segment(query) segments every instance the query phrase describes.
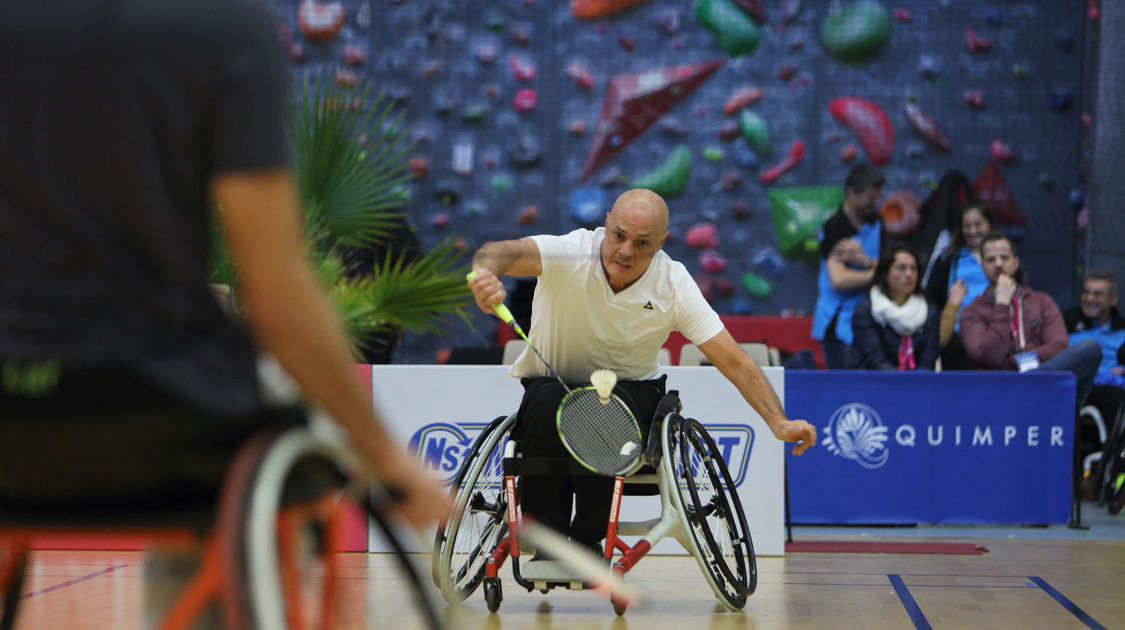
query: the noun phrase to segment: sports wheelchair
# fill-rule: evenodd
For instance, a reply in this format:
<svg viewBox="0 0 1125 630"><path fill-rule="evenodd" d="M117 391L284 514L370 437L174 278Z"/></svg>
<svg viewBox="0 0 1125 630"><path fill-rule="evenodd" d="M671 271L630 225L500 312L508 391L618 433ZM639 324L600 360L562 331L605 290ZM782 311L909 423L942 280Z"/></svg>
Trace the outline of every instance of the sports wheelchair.
<svg viewBox="0 0 1125 630"><path fill-rule="evenodd" d="M210 496L140 496L127 506L117 501L111 508L94 505L31 505L0 501L0 549L5 550L0 566L0 590L3 596L0 630L8 630L15 625L30 553L38 536L69 540L122 538L164 548L199 550L199 567L157 627L163 630L189 628L212 603L220 603L225 627L233 630L334 627L338 611L339 559L342 546L344 501L350 494L381 527L412 584L428 627L438 629L444 626L423 593L419 579L384 516L383 502L389 495L380 486L371 487L356 459L335 439L319 435L302 425L261 429L236 449L217 493ZM312 564L311 556L322 556L319 570L302 576L302 567Z"/></svg>
<svg viewBox="0 0 1125 630"><path fill-rule="evenodd" d="M730 610L742 609L757 584L756 560L751 536L735 485L718 447L699 421L682 417L678 392L672 390L661 400L650 429L643 458L644 466L627 478L616 477L603 555L620 576L628 572L663 538L671 535L694 557L717 599ZM453 482L455 505L451 519L439 525L432 552L433 580L450 604L466 599L483 583L487 608L496 613L503 599L499 568L510 557L514 581L524 589L546 592L555 587L578 589L590 587L580 578L568 577L555 562L534 562L521 566L518 528L519 474L559 469L559 462L521 457L518 444L509 437L515 421L515 414L494 419L474 441ZM661 517L643 522L618 522L621 494L660 495ZM572 460L565 474L592 474ZM628 603L612 597L615 613L623 615ZM620 536L640 536L636 544L628 545Z"/></svg>

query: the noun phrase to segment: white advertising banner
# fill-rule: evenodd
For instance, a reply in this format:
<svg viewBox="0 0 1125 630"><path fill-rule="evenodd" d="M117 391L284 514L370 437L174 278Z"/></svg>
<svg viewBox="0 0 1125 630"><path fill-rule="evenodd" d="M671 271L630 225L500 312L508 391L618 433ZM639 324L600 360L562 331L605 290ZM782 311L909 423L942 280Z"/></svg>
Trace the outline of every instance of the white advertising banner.
<svg viewBox="0 0 1125 630"><path fill-rule="evenodd" d="M416 444L420 461L446 482L451 482L473 439L492 419L516 412L523 394L519 381L508 375L508 366L372 365L372 389L376 407L390 425L391 432L404 444ZM666 367L669 389L679 390L683 408L682 416L701 420L717 443L735 481L758 555L779 556L784 554L783 444L775 439L762 419L741 397L735 388L713 367ZM657 497L626 497L623 502L620 521L639 521L657 517L660 509ZM784 403L783 369L766 367L763 372ZM674 539L666 539L653 550L659 554L685 554L683 549ZM368 549L382 552L385 546L379 534L371 533ZM421 543L430 544L432 536Z"/></svg>

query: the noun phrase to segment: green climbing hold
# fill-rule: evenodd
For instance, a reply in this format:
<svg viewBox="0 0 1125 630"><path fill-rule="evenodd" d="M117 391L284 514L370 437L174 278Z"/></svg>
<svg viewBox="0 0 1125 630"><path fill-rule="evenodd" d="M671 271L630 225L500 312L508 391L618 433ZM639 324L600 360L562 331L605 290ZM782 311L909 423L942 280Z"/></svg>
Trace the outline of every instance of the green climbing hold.
<svg viewBox="0 0 1125 630"><path fill-rule="evenodd" d="M772 285L766 278L754 273L748 272L742 276L742 283L751 295L761 300L765 300L769 298L772 292Z"/></svg>
<svg viewBox="0 0 1125 630"><path fill-rule="evenodd" d="M760 157L769 157L772 152L772 147L769 130L764 119L757 114L748 110L744 110L740 115L740 123L741 133L748 143Z"/></svg>
<svg viewBox="0 0 1125 630"><path fill-rule="evenodd" d="M465 109L462 114L462 119L466 122L472 124L483 122L488 112L488 108L484 105L478 104L474 104Z"/></svg>
<svg viewBox="0 0 1125 630"><path fill-rule="evenodd" d="M859 0L852 5L838 8L830 9L822 24L821 33L824 45L830 54L846 62L857 63L864 61L878 53L890 39L891 18L887 11L877 0Z"/></svg>
<svg viewBox="0 0 1125 630"><path fill-rule="evenodd" d="M708 146L703 149L703 154L706 159L712 162L716 162L720 161L725 157L725 153L721 148L713 146Z"/></svg>
<svg viewBox="0 0 1125 630"><path fill-rule="evenodd" d="M692 166L692 157L690 149L686 145L681 145L657 168L640 177L633 183L632 187L649 189L666 198L680 195L686 189Z"/></svg>
<svg viewBox="0 0 1125 630"><path fill-rule="evenodd" d="M839 187L821 187L775 188L768 191L773 222L779 250L786 257L799 260L815 261L818 255L818 249L816 236L824 221L844 200L843 190Z"/></svg>
<svg viewBox="0 0 1125 630"><path fill-rule="evenodd" d="M730 0L702 0L696 4L695 13L698 20L702 25L712 32L720 49L733 57L752 53L757 47L761 38L761 32L757 24L743 11Z"/></svg>

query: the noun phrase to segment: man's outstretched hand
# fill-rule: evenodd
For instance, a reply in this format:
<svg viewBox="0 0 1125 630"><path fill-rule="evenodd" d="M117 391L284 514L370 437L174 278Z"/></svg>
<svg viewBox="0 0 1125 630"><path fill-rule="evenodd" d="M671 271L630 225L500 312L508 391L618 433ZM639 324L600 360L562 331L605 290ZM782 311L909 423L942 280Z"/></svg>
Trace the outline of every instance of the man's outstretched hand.
<svg viewBox="0 0 1125 630"><path fill-rule="evenodd" d="M787 420L773 428L774 433L777 438L785 442L795 443L793 450L794 455L800 455L808 448L815 445L817 436L816 429L811 424L804 420L799 419L795 420Z"/></svg>

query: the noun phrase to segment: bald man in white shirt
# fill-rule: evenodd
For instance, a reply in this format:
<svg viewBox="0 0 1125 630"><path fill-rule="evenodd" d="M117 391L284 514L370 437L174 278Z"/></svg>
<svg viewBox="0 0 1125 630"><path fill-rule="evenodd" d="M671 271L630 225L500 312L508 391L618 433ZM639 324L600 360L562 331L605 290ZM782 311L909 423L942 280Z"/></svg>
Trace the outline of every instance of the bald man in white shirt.
<svg viewBox="0 0 1125 630"><path fill-rule="evenodd" d="M646 434L657 405L665 392L665 376L659 374L658 352L672 330L679 331L698 347L762 417L779 440L796 443L795 455L815 444L817 431L806 420L788 420L777 396L754 361L742 351L703 296L686 268L661 250L667 236L668 208L662 197L647 189L632 189L620 195L607 215L605 226L594 230L579 229L564 235L537 235L516 240L487 242L475 253L472 264L475 275L469 284L479 307L487 313L507 296L500 278L505 275L539 277L533 299L529 338L568 384L584 384L595 369L612 369L618 376L617 393L630 407ZM524 477L522 506L524 513L588 546L596 546L606 534L613 480L607 477ZM554 417L565 391L529 348L516 361L509 373L521 379L525 392L512 436L521 440L526 456L568 457L555 429ZM572 522L570 504L572 492L577 504Z"/></svg>

